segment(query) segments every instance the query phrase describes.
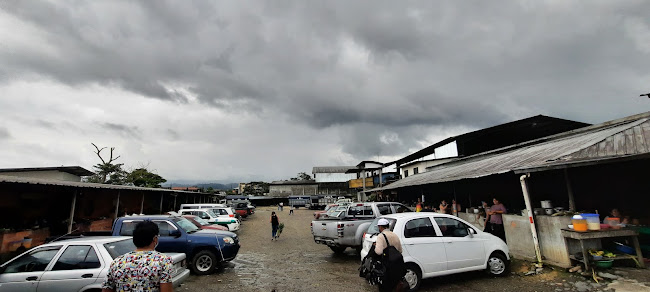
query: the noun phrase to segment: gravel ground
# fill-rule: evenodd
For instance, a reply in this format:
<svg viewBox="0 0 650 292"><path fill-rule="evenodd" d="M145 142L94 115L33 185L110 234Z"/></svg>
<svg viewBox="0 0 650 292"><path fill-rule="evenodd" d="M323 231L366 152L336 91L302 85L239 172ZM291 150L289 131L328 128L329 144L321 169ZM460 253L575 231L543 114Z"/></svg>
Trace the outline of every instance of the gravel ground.
<svg viewBox="0 0 650 292"><path fill-rule="evenodd" d="M287 291L377 291L377 288L368 284L358 276L359 255L349 248L344 255L335 255L327 246L314 243L310 230L313 211L300 209L290 216L287 208L282 212L278 212L280 221L286 225L278 241L271 241L270 213L277 209L269 207L260 207L255 214L244 220L239 234L242 247L236 259L215 274L207 276L192 276L176 291L242 291ZM535 276L521 276L528 268L526 262L514 261L512 267L513 274L499 278L491 277L482 272L472 272L423 280L420 291L586 291L602 291L608 287L604 285L593 285L582 277L571 275L561 271L548 270L543 274Z"/></svg>

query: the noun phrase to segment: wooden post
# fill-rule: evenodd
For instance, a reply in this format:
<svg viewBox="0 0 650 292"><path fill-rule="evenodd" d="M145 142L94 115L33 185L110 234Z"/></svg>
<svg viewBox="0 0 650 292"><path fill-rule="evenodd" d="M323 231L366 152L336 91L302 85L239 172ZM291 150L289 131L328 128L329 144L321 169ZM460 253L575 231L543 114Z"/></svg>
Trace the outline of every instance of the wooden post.
<svg viewBox="0 0 650 292"><path fill-rule="evenodd" d="M174 201L173 208L175 212L176 209L176 205L177 195L174 195Z"/></svg>
<svg viewBox="0 0 650 292"><path fill-rule="evenodd" d="M575 203L574 196L572 189L571 183L568 174L568 170L566 167L564 170L564 176L567 190L568 194L569 202L569 210L574 212L576 211L576 207Z"/></svg>
<svg viewBox="0 0 650 292"><path fill-rule="evenodd" d="M76 189L73 195L71 206L70 214L69 218L68 233L70 233L72 232L73 222L76 204L77 195L77 191Z"/></svg>
<svg viewBox="0 0 650 292"><path fill-rule="evenodd" d="M118 190L117 200L115 210L115 219L117 219L119 215L119 211L120 195L120 191Z"/></svg>
<svg viewBox="0 0 650 292"><path fill-rule="evenodd" d="M162 193L161 192L160 199L160 212L162 215L163 211L163 198L164 194Z"/></svg>
<svg viewBox="0 0 650 292"><path fill-rule="evenodd" d="M144 193L142 193L141 205L140 214L143 214L143 210L144 198Z"/></svg>

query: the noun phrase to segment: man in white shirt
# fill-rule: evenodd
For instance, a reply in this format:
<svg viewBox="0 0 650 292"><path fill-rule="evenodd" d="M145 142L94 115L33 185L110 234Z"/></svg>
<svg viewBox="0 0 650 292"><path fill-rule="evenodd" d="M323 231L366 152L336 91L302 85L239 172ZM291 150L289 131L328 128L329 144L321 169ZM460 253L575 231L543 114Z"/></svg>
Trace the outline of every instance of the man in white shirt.
<svg viewBox="0 0 650 292"><path fill-rule="evenodd" d="M386 247L387 247L386 240L382 234L385 234L387 239L391 246L394 246L401 254L402 250L401 242L396 234L389 230L389 224L390 224L389 220L383 218L378 221L378 228L380 233L377 237L375 248L375 254L381 255Z"/></svg>

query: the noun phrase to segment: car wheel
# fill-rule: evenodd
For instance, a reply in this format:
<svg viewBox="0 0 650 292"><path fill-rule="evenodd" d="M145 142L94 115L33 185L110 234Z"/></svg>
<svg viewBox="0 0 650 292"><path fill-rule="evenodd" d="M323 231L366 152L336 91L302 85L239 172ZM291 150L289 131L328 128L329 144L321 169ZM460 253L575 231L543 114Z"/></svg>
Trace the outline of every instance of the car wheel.
<svg viewBox="0 0 650 292"><path fill-rule="evenodd" d="M406 273L404 277L408 285L408 290L406 291L416 291L420 286L422 279L422 275L420 270L418 266L416 265L411 263L406 265Z"/></svg>
<svg viewBox="0 0 650 292"><path fill-rule="evenodd" d="M207 250L203 250L194 255L192 262L192 271L196 274L201 275L205 275L213 273L216 268L218 264L215 254L212 252Z"/></svg>
<svg viewBox="0 0 650 292"><path fill-rule="evenodd" d="M489 258L488 258L486 271L491 275L498 276L504 276L508 274L509 268L509 263L504 255L496 252L491 254Z"/></svg>
<svg viewBox="0 0 650 292"><path fill-rule="evenodd" d="M346 249L346 247L344 246L330 246L330 248L334 253L338 254L342 254Z"/></svg>

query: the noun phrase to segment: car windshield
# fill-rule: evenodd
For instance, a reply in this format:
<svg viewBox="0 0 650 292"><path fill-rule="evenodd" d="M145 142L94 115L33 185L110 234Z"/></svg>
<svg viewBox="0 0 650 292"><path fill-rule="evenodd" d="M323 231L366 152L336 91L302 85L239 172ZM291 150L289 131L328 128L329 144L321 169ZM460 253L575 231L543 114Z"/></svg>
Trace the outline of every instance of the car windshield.
<svg viewBox="0 0 650 292"><path fill-rule="evenodd" d="M192 233L197 231L200 229L196 226L188 220L184 218L177 218L175 221L180 227L188 233Z"/></svg>
<svg viewBox="0 0 650 292"><path fill-rule="evenodd" d="M332 208L325 213L326 216L329 217L339 217L343 215L347 208L348 207L339 207L337 208Z"/></svg>
<svg viewBox="0 0 650 292"><path fill-rule="evenodd" d="M201 218L197 216L193 218L191 219L193 219L201 225L204 226L211 224L205 219Z"/></svg>
<svg viewBox="0 0 650 292"><path fill-rule="evenodd" d="M367 232L369 234L378 234L380 233L378 227L378 222L380 218L376 218L371 224L368 229ZM383 218L389 220L389 230L393 230L395 225L396 219L388 218Z"/></svg>
<svg viewBox="0 0 650 292"><path fill-rule="evenodd" d="M118 241L104 244L104 246L109 254L114 259L117 257L127 253L135 250L137 248L134 244L132 239L125 239Z"/></svg>
<svg viewBox="0 0 650 292"><path fill-rule="evenodd" d="M218 217L220 215L218 211L218 209L206 209L205 211L210 214L210 215L214 217Z"/></svg>

